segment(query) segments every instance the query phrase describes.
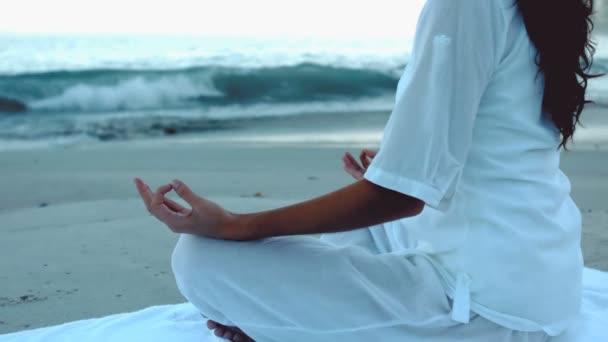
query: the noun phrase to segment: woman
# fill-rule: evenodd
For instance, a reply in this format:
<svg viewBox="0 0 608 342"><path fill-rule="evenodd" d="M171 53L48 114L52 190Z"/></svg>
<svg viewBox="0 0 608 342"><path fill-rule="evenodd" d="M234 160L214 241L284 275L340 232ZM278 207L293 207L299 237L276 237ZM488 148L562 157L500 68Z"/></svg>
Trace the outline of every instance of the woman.
<svg viewBox="0 0 608 342"><path fill-rule="evenodd" d="M208 327L218 335L233 341L455 341L543 341L564 331L576 319L580 305L583 262L580 249L581 215L570 196L570 183L559 167L560 148L571 138L585 102L585 91L593 50L590 40L592 0L428 0L419 18L411 58L398 84L395 107L385 128L379 153L361 170L351 156L345 156L345 168L359 180L353 184L320 197L284 208L249 214L235 214L193 193L185 184L176 180L153 193L139 178L135 183L149 211L181 235L173 254L172 265L180 291L208 320ZM173 189L193 208L185 208L163 196ZM306 235L323 232L321 239Z"/></svg>

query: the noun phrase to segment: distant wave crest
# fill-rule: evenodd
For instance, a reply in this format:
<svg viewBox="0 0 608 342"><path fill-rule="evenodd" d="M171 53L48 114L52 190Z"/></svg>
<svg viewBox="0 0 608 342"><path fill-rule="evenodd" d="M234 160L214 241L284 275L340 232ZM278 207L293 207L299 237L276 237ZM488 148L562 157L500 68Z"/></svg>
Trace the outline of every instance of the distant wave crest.
<svg viewBox="0 0 608 342"><path fill-rule="evenodd" d="M215 67L210 66L177 70L102 70L64 71L0 76L0 98L14 99L32 111L53 112L98 112L147 109L186 108L209 106L244 105L262 103L287 103L347 99L385 95L395 90L398 79L391 71L337 67L308 63L298 65L258 68Z"/></svg>
<svg viewBox="0 0 608 342"><path fill-rule="evenodd" d="M116 111L134 109L150 109L180 107L185 99L198 96L206 90L196 86L190 79L183 77L166 77L148 80L140 76L136 76L119 81L114 85L92 84L80 83L67 87L61 94L30 102L30 108L34 110L57 111L62 110L86 112L111 111Z"/></svg>
<svg viewBox="0 0 608 342"><path fill-rule="evenodd" d="M299 103L309 101L334 101L358 99L365 97L385 96L394 92L399 76L394 70L388 70L342 67L309 63L303 63L296 65L253 68L246 68L219 66L206 66L175 70L137 70L105 69L74 71L60 71L0 76L0 112L28 111L41 112L112 112L128 110L169 109L238 105ZM608 77L590 81L588 97L601 104L608 104ZM594 61L594 72L606 72L608 68L608 59L599 58Z"/></svg>

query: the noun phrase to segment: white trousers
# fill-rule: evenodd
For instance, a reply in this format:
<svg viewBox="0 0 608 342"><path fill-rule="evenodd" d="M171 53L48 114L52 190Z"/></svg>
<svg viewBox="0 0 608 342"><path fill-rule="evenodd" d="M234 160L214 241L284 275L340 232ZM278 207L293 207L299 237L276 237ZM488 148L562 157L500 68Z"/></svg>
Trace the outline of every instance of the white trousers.
<svg viewBox="0 0 608 342"><path fill-rule="evenodd" d="M467 325L450 320L451 301L445 294L438 275L428 260L419 256L405 256L388 253L378 237L379 226L375 226L343 233L323 234L320 239L312 236L275 237L256 241L243 242L231 241L182 234L172 255L172 267L179 290L205 317L224 324L237 326L258 342L309 342L340 341L359 342L426 341L519 342L548 341L548 336L541 332L518 332L497 325L473 313ZM201 330L206 328L202 317ZM369 230L374 228L374 238Z"/></svg>

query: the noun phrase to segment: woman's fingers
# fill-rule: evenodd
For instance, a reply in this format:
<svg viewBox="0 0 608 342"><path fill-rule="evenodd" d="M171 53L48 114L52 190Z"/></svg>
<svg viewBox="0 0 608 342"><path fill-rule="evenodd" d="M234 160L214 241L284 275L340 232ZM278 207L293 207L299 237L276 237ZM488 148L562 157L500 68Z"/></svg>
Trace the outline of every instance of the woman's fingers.
<svg viewBox="0 0 608 342"><path fill-rule="evenodd" d="M152 198L151 205L153 207L162 205L164 203L165 199L164 195L173 189L173 186L170 184L165 184L167 185L160 186L154 194Z"/></svg>
<svg viewBox="0 0 608 342"><path fill-rule="evenodd" d="M352 169L345 167L344 166L344 170L351 175L354 179L358 180L362 178L363 177L363 173L359 171L356 171Z"/></svg>
<svg viewBox="0 0 608 342"><path fill-rule="evenodd" d="M150 204L152 200L153 195L147 186L141 179L135 177L134 182L135 184L139 194L147 208L150 209Z"/></svg>
<svg viewBox="0 0 608 342"><path fill-rule="evenodd" d="M172 187L179 196L183 199L189 204L194 207L200 200L200 197L193 192L189 187L180 180L174 179L171 183Z"/></svg>
<svg viewBox="0 0 608 342"><path fill-rule="evenodd" d="M361 152L359 157L364 168L367 169L371 163L370 160L374 158L378 152L366 149L363 149Z"/></svg>
<svg viewBox="0 0 608 342"><path fill-rule="evenodd" d="M377 155L378 151L371 150L367 149L363 149L362 152L363 152L371 159L372 159Z"/></svg>
<svg viewBox="0 0 608 342"><path fill-rule="evenodd" d="M164 203L167 207L175 212L186 215L192 210L184 207L180 204L165 196Z"/></svg>
<svg viewBox="0 0 608 342"><path fill-rule="evenodd" d="M357 161L353 155L348 152L346 152L342 158L344 165L344 170L356 179L358 180L362 178L367 169L370 165L372 160L376 155L378 151L367 150L369 149L362 149L359 156L359 161ZM359 163L360 160L361 166Z"/></svg>
<svg viewBox="0 0 608 342"><path fill-rule="evenodd" d="M156 206L152 208L151 213L158 219L164 223L174 232L178 233L183 231L187 227L192 224L191 217L174 211L170 209L163 203L162 205Z"/></svg>
<svg viewBox="0 0 608 342"><path fill-rule="evenodd" d="M358 164L352 155L350 155L347 151L343 157L342 159L344 164L344 170L357 180L361 179L365 170L362 169Z"/></svg>
<svg viewBox="0 0 608 342"><path fill-rule="evenodd" d="M148 186L140 179L136 178L134 181L140 196L144 202L149 212L155 217L164 223L173 231L177 231L190 223L188 217L191 212L191 209L185 208L178 203L166 197L164 195L173 189L172 184L164 185L158 188L156 192L152 192Z"/></svg>
<svg viewBox="0 0 608 342"><path fill-rule="evenodd" d="M363 167L363 168L367 169L368 165L369 167L369 162L367 158L367 155L364 150L362 150L359 155L359 158Z"/></svg>
<svg viewBox="0 0 608 342"><path fill-rule="evenodd" d="M360 166L356 159L349 153L347 152L345 155L345 161L349 167L350 167L357 171L364 171L364 168Z"/></svg>
<svg viewBox="0 0 608 342"><path fill-rule="evenodd" d="M135 178L134 182L135 182L138 191L140 195L144 201L149 206L154 196L154 192L152 192L148 185L138 178ZM178 203L170 199L171 198L164 197L164 204L172 210L178 212L183 213L189 210Z"/></svg>
<svg viewBox="0 0 608 342"><path fill-rule="evenodd" d="M142 181L145 186L146 190L151 194L153 194L153 192L150 188L146 183Z"/></svg>
<svg viewBox="0 0 608 342"><path fill-rule="evenodd" d="M164 195L173 189L173 187L170 183L159 187L153 196L150 205L150 210L153 215L157 218L163 222L173 230L175 230L179 227L184 224L183 220L185 216L170 209L165 203L167 199Z"/></svg>

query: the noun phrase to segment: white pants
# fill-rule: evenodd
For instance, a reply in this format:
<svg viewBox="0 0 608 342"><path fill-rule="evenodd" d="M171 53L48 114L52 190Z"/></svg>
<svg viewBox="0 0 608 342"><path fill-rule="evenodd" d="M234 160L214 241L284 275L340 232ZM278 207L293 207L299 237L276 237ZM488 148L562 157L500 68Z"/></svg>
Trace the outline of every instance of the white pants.
<svg viewBox="0 0 608 342"><path fill-rule="evenodd" d="M277 237L247 242L229 241L182 234L173 252L172 265L178 287L183 295L206 317L226 325L236 325L258 342L304 342L347 341L351 342L394 341L479 341L545 341L549 338L542 332L529 333L514 331L497 325L473 313L469 324L456 323L450 319L451 301L446 296L438 275L428 260L418 256L402 256L385 252L383 242L373 238L370 232L376 226L343 233L323 234L320 239L312 236L297 236ZM201 329L206 329L202 320Z"/></svg>

